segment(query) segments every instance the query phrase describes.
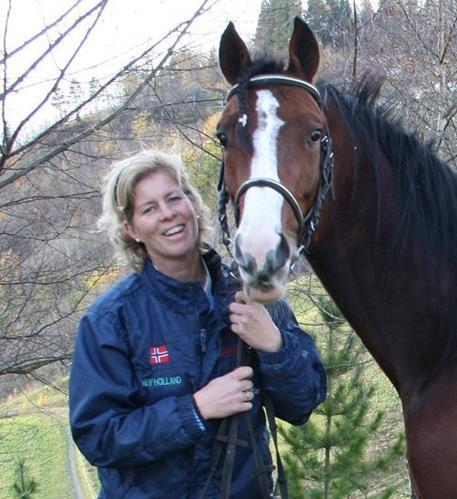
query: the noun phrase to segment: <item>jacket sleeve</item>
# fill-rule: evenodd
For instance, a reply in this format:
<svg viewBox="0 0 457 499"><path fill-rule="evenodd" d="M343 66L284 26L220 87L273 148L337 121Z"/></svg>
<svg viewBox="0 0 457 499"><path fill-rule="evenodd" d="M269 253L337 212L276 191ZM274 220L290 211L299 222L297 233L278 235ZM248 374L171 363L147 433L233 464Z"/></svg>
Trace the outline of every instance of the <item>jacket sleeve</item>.
<svg viewBox="0 0 457 499"><path fill-rule="evenodd" d="M306 422L314 409L326 399L327 384L325 370L312 338L299 327L295 317L287 304L282 301L268 308L273 319L280 331L283 339L283 348L279 351L274 353L258 352L258 356L263 383L263 389L268 392L272 400L276 416L295 425L299 425Z"/></svg>
<svg viewBox="0 0 457 499"><path fill-rule="evenodd" d="M127 341L117 320L113 317L102 317L88 313L80 323L73 359L70 382L70 421L73 437L81 451L92 464L99 466L119 467L139 465L149 463L170 453L193 445L206 431L205 426L198 418L192 395L166 397L150 405L143 405L138 397L139 388L130 361Z"/></svg>

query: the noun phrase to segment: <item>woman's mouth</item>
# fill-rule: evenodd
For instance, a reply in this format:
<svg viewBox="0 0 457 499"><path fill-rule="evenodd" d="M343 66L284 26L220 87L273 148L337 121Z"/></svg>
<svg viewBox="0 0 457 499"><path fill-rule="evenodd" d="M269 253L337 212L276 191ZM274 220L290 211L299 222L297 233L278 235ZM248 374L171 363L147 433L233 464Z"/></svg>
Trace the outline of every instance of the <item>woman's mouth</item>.
<svg viewBox="0 0 457 499"><path fill-rule="evenodd" d="M184 224L179 224L163 232L163 235L166 237L171 237L181 233L184 231Z"/></svg>

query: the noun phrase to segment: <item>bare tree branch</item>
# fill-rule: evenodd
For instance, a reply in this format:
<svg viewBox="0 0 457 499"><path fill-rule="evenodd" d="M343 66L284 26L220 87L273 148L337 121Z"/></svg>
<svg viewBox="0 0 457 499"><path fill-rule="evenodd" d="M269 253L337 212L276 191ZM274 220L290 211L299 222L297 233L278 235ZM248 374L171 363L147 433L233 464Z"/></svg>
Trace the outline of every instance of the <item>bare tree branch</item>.
<svg viewBox="0 0 457 499"><path fill-rule="evenodd" d="M173 53L176 47L180 42L196 18L206 11L210 0L204 0L200 6L190 19L180 24L166 35L164 39L173 33L177 35L160 61L150 73L135 89L125 100L122 104L104 118L92 125L87 127L83 132L75 135L51 151L42 155L19 168L15 167L12 174L6 175L4 173L4 177L0 182L0 190L14 182L75 144L91 135L96 131L102 128L122 113L129 105L155 77L157 72L161 69ZM6 148L7 154L3 153L0 162L0 169L5 166L7 159L19 154L32 147L45 136L49 135L50 132L60 126L71 116L83 108L99 93L103 90L102 88L97 93L81 103L63 118L47 129L25 145L13 151L12 146L15 138L17 138L17 133L13 135L14 138L8 144ZM144 53L129 63L110 80L104 87L106 88L115 81L137 62L141 57L149 53L157 44L152 45ZM20 128L25 124L22 122Z"/></svg>

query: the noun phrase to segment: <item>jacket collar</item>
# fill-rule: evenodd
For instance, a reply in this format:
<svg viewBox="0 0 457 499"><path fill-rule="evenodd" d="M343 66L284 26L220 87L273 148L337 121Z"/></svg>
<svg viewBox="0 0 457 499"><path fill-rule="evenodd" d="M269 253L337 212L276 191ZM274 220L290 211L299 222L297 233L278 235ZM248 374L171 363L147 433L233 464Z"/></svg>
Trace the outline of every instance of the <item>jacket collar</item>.
<svg viewBox="0 0 457 499"><path fill-rule="evenodd" d="M143 270L140 274L140 278L149 291L159 300L169 307L177 311L188 310L196 307L200 309L208 306L208 301L202 285L201 281L196 281L182 282L172 278L162 273L156 269L149 259L146 259ZM222 264L220 257L214 250L210 248L202 254L204 260L210 273L213 288L212 290L216 305L222 303L226 306L228 298L234 293L230 288L228 281L228 276L226 268Z"/></svg>

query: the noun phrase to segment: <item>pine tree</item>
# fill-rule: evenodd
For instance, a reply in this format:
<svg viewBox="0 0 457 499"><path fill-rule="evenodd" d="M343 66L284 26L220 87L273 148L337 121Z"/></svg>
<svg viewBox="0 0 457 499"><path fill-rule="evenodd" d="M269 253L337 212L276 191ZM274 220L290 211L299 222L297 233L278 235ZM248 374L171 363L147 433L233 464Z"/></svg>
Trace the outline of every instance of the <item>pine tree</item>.
<svg viewBox="0 0 457 499"><path fill-rule="evenodd" d="M318 36L322 44L341 48L349 45L354 31L351 7L348 0L308 0L308 7L306 13L306 19L312 29Z"/></svg>
<svg viewBox="0 0 457 499"><path fill-rule="evenodd" d="M262 0L255 36L254 43L256 49L262 51L275 52L281 54L287 53L288 43L292 29L295 16L300 16L302 12L301 2L297 0Z"/></svg>
<svg viewBox="0 0 457 499"><path fill-rule="evenodd" d="M321 349L327 369L328 383L328 393L327 400L317 408L309 422L301 427L280 427L280 432L289 450L284 456L291 495L294 499L324 499L345 497L354 492L372 492L369 488L370 480L374 480L379 474L390 469L403 454L403 440L402 436L390 447L374 458L368 456L369 443L380 426L383 416L381 411L374 410L371 403L375 388L367 385L363 378L363 365L361 361L364 348L352 330L347 333L344 320L338 308L326 297L320 301L320 312L325 325L325 344ZM385 498L392 497L394 490L393 486L380 493L379 497Z"/></svg>
<svg viewBox="0 0 457 499"><path fill-rule="evenodd" d="M59 117L62 117L65 113L65 98L62 92L59 88L56 88L51 97L51 105L58 111L59 115Z"/></svg>
<svg viewBox="0 0 457 499"><path fill-rule="evenodd" d="M19 458L17 464L15 473L16 475L16 479L12 487L12 491L13 495L16 499L30 499L34 496L38 489L38 485L34 478L28 477L28 471L25 465L25 458Z"/></svg>
<svg viewBox="0 0 457 499"><path fill-rule="evenodd" d="M73 106L81 100L83 94L80 82L75 78L74 78L70 81L69 96L70 94L71 102L72 106Z"/></svg>

